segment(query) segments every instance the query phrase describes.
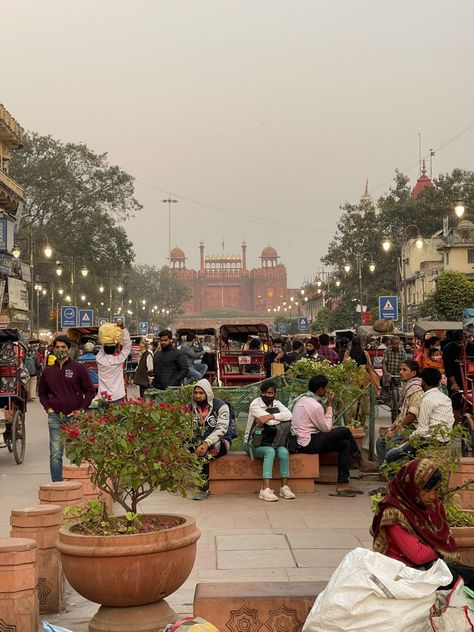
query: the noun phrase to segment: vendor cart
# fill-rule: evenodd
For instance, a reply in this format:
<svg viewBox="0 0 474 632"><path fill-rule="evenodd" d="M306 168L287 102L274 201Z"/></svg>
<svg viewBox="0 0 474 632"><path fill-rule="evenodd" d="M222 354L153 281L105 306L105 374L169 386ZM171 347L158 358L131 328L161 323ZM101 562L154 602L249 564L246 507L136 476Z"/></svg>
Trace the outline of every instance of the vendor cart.
<svg viewBox="0 0 474 632"><path fill-rule="evenodd" d="M27 394L22 382L25 376L23 363L27 347L27 343L16 329L0 329L0 448L6 448L8 452L13 454L16 463L21 464L24 460L26 441L25 417L27 404Z"/></svg>
<svg viewBox="0 0 474 632"><path fill-rule="evenodd" d="M236 386L248 384L264 380L266 375L264 364L265 351L269 348L269 331L266 324L225 324L220 327L217 366L219 383L225 386ZM253 349L252 340L258 340L260 344L260 349Z"/></svg>

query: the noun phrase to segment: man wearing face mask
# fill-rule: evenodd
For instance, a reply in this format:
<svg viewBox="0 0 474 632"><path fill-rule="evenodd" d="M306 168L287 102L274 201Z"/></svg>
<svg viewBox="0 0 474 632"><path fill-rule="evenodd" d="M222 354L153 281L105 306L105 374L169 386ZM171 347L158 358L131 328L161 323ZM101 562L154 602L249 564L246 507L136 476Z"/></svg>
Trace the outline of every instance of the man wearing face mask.
<svg viewBox="0 0 474 632"><path fill-rule="evenodd" d="M48 414L48 420L50 443L50 464L51 478L53 482L62 481L63 447L61 432L65 425L69 422L71 413L76 410L87 409L95 395L95 390L86 367L82 364L69 358L69 350L72 343L64 334L54 338L52 352L56 358L54 364L45 368L41 376L38 389L40 402Z"/></svg>
<svg viewBox="0 0 474 632"><path fill-rule="evenodd" d="M285 364L285 357L286 355L283 349L283 343L281 339L277 338L273 340L272 350L269 353L265 354L264 362L264 366L267 378L271 377L271 367L273 363L278 363Z"/></svg>

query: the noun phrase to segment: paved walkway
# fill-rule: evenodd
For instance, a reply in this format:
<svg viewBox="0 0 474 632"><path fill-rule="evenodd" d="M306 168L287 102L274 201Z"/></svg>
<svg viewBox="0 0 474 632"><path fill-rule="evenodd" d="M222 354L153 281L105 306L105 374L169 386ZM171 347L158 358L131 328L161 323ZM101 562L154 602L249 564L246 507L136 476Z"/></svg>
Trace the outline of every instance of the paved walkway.
<svg viewBox="0 0 474 632"><path fill-rule="evenodd" d="M168 598L170 605L180 614L191 613L194 589L197 582L214 581L270 581L327 580L347 552L357 546L371 546L369 527L371 523L370 501L367 495L350 498L339 498L327 496L334 486L319 485L314 494L301 494L294 500L281 500L275 504L259 501L256 495L237 495L215 496L199 502L160 492L154 493L142 503L141 510L152 512L176 512L195 516L202 535L198 545L198 554L192 574L181 589ZM8 535L10 509L36 505L38 484L49 480L47 426L41 407L35 402L28 413L28 437L27 454L23 465L16 466L11 455L4 450L0 451L0 499L3 510L0 515L0 536ZM67 609L60 615L48 615L45 619L76 632L87 631L87 623L99 607L69 590ZM371 479L356 483L367 490L375 485Z"/></svg>

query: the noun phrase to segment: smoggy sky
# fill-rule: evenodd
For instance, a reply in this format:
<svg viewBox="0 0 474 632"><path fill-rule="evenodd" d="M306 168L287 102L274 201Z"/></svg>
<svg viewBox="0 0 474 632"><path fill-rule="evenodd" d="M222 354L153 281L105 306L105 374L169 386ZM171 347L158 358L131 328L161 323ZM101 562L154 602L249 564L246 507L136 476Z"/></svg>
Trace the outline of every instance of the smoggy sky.
<svg viewBox="0 0 474 632"><path fill-rule="evenodd" d="M254 266L264 245L274 245L288 269L290 285L296 286L316 273L340 215L339 204L360 199L367 176L374 197L386 191L397 167L417 179L418 133L422 133L424 152L441 146L474 122L474 1L402 0L120 0L6 0L0 3L2 58L0 66L0 100L25 128L71 142L84 142L97 152L109 152L109 157L136 178L136 196L145 208L125 226L135 246L138 263L165 264L168 251L168 210L161 201L168 190L181 201L173 207L172 242L186 251L189 267L198 267L200 239L205 241L207 254L221 254L224 239L226 254L239 254L243 236L247 240L249 264ZM473 170L474 126L435 154L433 175L459 167Z"/></svg>

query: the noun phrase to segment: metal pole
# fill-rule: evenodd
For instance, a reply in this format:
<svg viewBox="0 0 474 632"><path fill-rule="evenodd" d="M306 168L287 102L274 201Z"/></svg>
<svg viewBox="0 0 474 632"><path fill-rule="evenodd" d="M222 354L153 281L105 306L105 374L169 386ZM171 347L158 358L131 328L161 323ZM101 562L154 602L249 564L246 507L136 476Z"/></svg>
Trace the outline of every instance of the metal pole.
<svg viewBox="0 0 474 632"><path fill-rule="evenodd" d="M56 332L60 331L59 330L59 303L56 303Z"/></svg>
<svg viewBox="0 0 474 632"><path fill-rule="evenodd" d="M402 261L403 295L403 308L402 312L403 314L402 331L406 331L407 322L408 318L407 299L407 295L406 272L406 263L404 253L404 246L402 246Z"/></svg>
<svg viewBox="0 0 474 632"><path fill-rule="evenodd" d="M29 243L30 255L30 315L30 338L33 338L34 318L34 266L33 243L33 237L34 236L30 235Z"/></svg>
<svg viewBox="0 0 474 632"><path fill-rule="evenodd" d="M71 302L74 306L75 298L75 289L74 285L75 281L75 271L74 269L75 265L75 261L73 257L71 257L70 260L70 272L71 294Z"/></svg>
<svg viewBox="0 0 474 632"><path fill-rule="evenodd" d="M363 257L357 256L358 271L359 285L359 297L360 311L360 315L361 325L362 323L362 315L363 311L362 296L362 265Z"/></svg>
<svg viewBox="0 0 474 632"><path fill-rule="evenodd" d="M39 338L40 322L39 303L39 295L40 293L38 289L37 292L37 315L37 333Z"/></svg>
<svg viewBox="0 0 474 632"><path fill-rule="evenodd" d="M168 256L169 266L171 270L171 199L168 199L169 222L169 233L168 246L169 244Z"/></svg>

